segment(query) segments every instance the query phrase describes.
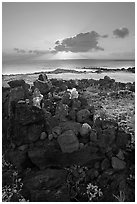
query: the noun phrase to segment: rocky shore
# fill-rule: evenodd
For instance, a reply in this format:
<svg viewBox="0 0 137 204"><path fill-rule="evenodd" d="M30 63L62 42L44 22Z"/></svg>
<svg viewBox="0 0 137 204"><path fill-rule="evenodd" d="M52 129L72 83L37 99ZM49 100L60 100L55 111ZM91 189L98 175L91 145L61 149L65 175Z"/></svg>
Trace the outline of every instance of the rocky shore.
<svg viewBox="0 0 137 204"><path fill-rule="evenodd" d="M46 74L39 74L38 77L31 86L22 79L18 79L8 82L9 87L2 87L2 119L3 177L2 183L3 185L3 201L18 202L22 201L37 202L86 202L90 201L95 202L135 202L135 142L134 138L135 98L135 83L120 83L106 76L102 79L98 80L89 79L75 80L61 80L53 79L49 80Z"/></svg>

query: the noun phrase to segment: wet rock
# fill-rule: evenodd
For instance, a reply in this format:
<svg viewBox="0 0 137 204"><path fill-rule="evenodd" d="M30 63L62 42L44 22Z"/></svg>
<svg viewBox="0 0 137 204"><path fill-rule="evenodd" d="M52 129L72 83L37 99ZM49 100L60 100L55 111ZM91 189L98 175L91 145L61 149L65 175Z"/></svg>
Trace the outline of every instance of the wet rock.
<svg viewBox="0 0 137 204"><path fill-rule="evenodd" d="M79 142L76 135L75 134L72 130L67 130L69 131L66 131L57 138L59 139L57 139L62 151L62 152L66 153L70 153L74 151L77 151L79 148Z"/></svg>
<svg viewBox="0 0 137 204"><path fill-rule="evenodd" d="M126 168L126 162L125 162L121 160L116 157L112 157L112 167L117 170L122 170Z"/></svg>
<svg viewBox="0 0 137 204"><path fill-rule="evenodd" d="M83 109L77 112L77 121L81 123L83 123L88 119L90 115L90 111L86 109Z"/></svg>
<svg viewBox="0 0 137 204"><path fill-rule="evenodd" d="M14 80L9 82L8 83L11 88L21 87L19 86L24 86L25 85L25 81L22 79L18 80Z"/></svg>

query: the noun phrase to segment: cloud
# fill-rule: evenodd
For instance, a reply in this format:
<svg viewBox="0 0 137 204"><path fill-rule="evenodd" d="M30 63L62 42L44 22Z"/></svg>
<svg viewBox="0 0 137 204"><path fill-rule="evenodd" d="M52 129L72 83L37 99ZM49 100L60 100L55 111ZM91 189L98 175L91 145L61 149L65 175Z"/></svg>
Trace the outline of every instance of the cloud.
<svg viewBox="0 0 137 204"><path fill-rule="evenodd" d="M14 48L14 51L18 53L25 54L29 54L40 55L49 54L50 52L50 50L37 50L39 49L33 50L27 50L16 48Z"/></svg>
<svg viewBox="0 0 137 204"><path fill-rule="evenodd" d="M20 53L23 54L27 52L24 50L24 49L14 48L14 51L18 52L16 53Z"/></svg>
<svg viewBox="0 0 137 204"><path fill-rule="evenodd" d="M113 32L113 35L118 38L124 38L129 35L129 32L128 28L124 27L123 28L117 29L116 28Z"/></svg>
<svg viewBox="0 0 137 204"><path fill-rule="evenodd" d="M98 40L101 38L106 38L109 36L107 35L100 35L96 32L95 31L91 31L91 32L77 34L76 36L68 38L66 38L61 41L58 40L55 42L56 46L54 48L53 53L56 52L60 52L64 51L69 52L69 51L74 53L83 52L88 52L90 50L94 51L101 50L103 51L105 49L98 45Z"/></svg>

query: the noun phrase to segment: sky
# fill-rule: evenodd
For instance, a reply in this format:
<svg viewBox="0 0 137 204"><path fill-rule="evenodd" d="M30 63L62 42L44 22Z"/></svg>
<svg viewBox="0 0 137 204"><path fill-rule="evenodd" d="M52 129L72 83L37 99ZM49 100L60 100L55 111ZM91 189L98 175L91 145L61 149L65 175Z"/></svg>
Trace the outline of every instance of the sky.
<svg viewBox="0 0 137 204"><path fill-rule="evenodd" d="M78 2L76 3L72 2L66 3L68 2L44 2L40 3L32 2L2 2L2 46L3 56L22 58L30 58L32 57L39 60L42 59L105 59L135 59L135 6L134 2Z"/></svg>

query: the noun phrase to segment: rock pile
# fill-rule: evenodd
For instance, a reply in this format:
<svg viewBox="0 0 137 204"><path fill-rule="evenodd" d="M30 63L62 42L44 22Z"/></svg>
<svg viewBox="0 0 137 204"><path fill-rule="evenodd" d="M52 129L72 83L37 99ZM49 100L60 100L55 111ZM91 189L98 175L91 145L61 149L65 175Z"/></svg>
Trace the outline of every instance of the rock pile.
<svg viewBox="0 0 137 204"><path fill-rule="evenodd" d="M39 79L34 82L34 87L30 88L23 80L18 80L9 82L11 89L4 90L3 113L3 117L9 119L9 125L7 134L3 131L3 137L6 137L10 144L6 153L6 159L10 162L15 165L18 170L22 173L24 184L24 192L27 192L26 196L31 202L44 201L59 201L71 201L70 194L66 183L68 178L67 169L75 165L88 168L88 171L85 176L89 182L96 180L103 187L111 183L111 189L114 181L119 175L123 175L127 172L128 164L125 151L126 147L131 140L130 135L121 130L115 121L107 120L103 120L99 118L94 119L94 106L89 105L85 98L75 90L75 95L73 90L72 92L66 89L65 90L61 98L56 91L56 94L52 92L53 85L46 75L39 75ZM35 106L33 102L34 94L34 90L37 88L43 96L43 97L39 106ZM119 186L121 182L125 182L125 177L123 176L121 180L117 181ZM105 78L106 84L111 79ZM115 83L112 79L111 84ZM26 172L30 169L29 173ZM73 98L71 95L73 92ZM126 183L124 187L126 188Z"/></svg>

